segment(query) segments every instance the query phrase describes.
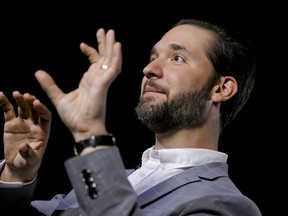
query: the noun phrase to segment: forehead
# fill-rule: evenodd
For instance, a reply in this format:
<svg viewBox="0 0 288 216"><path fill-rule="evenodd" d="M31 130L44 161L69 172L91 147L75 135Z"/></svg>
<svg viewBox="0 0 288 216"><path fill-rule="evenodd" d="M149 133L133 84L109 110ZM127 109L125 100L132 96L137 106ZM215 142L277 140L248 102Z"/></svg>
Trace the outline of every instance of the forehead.
<svg viewBox="0 0 288 216"><path fill-rule="evenodd" d="M213 40L213 32L209 30L193 25L187 24L183 24L185 25L180 25L173 28L168 31L161 39L156 45L156 46L160 46L174 43L177 44L185 46L188 50L192 51L196 49L203 49L204 45Z"/></svg>

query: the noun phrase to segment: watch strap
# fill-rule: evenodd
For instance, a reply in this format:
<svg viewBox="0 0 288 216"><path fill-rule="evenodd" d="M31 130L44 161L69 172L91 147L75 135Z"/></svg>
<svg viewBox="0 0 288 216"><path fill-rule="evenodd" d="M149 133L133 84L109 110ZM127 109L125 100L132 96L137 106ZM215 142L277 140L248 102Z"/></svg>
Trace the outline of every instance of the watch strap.
<svg viewBox="0 0 288 216"><path fill-rule="evenodd" d="M113 146L116 144L116 140L112 133L107 135L100 135L94 136L94 135L87 139L79 141L80 142L75 143L74 147L74 151L75 155L79 155L83 150L84 148L91 147L95 147L100 145L109 146Z"/></svg>

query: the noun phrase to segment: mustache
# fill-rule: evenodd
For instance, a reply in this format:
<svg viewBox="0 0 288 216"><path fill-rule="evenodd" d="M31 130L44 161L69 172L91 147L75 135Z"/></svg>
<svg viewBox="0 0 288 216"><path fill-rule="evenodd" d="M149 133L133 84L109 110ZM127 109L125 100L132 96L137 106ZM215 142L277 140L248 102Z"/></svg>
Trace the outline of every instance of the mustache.
<svg viewBox="0 0 288 216"><path fill-rule="evenodd" d="M144 84L143 90L144 88L144 91L147 86L148 86L156 89L160 91L158 92L162 92L166 94L170 93L169 92L169 89L157 83L153 80L149 79L151 80L147 80Z"/></svg>

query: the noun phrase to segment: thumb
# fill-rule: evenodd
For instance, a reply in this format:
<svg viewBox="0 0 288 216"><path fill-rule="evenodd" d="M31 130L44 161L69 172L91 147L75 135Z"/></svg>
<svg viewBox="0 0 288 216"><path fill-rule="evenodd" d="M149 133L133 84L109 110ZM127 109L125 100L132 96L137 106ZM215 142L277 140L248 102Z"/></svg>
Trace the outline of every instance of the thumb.
<svg viewBox="0 0 288 216"><path fill-rule="evenodd" d="M37 72L36 70L35 76L41 87L47 95L54 105L55 105L58 98L62 97L64 93L63 92L57 85L51 76L46 72L42 70L38 70Z"/></svg>
<svg viewBox="0 0 288 216"><path fill-rule="evenodd" d="M20 155L25 159L28 159L31 154L32 149L31 148L28 144L26 144L22 146L19 150Z"/></svg>

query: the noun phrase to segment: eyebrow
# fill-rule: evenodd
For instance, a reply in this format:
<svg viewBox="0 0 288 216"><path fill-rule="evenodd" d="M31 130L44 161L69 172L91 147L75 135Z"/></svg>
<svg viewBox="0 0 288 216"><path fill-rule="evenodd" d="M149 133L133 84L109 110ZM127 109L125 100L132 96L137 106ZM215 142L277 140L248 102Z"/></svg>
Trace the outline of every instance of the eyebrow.
<svg viewBox="0 0 288 216"><path fill-rule="evenodd" d="M192 55L187 49L184 45L181 45L174 43L170 44L169 45L169 49L176 51L181 50L185 52L186 53L191 56ZM156 53L157 53L156 49L157 48L153 47L150 53L150 56Z"/></svg>

